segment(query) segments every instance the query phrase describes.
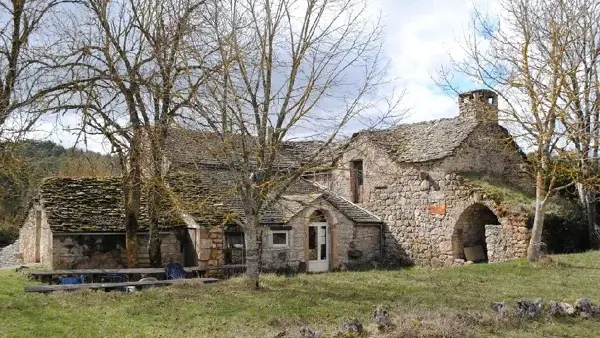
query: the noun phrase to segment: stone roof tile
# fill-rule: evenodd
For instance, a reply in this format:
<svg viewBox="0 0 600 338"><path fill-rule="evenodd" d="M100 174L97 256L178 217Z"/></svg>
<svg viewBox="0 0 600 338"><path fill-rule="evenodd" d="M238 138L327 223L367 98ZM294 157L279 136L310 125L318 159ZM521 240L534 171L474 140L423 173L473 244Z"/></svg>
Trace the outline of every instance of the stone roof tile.
<svg viewBox="0 0 600 338"><path fill-rule="evenodd" d="M45 179L40 188L40 198L47 216L49 225L52 230L58 232L123 232L125 228L125 214L121 186L121 178L51 178ZM184 225L175 211L165 204L161 206L160 227L166 229ZM145 197L142 195L141 206L141 212L139 220L139 231L148 231L149 221Z"/></svg>
<svg viewBox="0 0 600 338"><path fill-rule="evenodd" d="M385 150L395 162L424 162L441 159L451 155L482 122L467 118L455 117L422 122L410 124L402 124L389 129L373 131L358 132L355 136L364 135L375 145Z"/></svg>

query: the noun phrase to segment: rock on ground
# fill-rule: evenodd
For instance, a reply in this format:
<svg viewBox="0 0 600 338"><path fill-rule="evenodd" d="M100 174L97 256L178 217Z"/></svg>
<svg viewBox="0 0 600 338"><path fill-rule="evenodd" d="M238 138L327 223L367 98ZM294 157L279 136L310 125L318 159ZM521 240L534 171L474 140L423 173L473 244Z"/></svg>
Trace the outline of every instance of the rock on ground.
<svg viewBox="0 0 600 338"><path fill-rule="evenodd" d="M348 318L343 321L343 322L340 328L340 334L343 336L349 336L353 337L360 336L363 332L363 325L358 319L354 318Z"/></svg>
<svg viewBox="0 0 600 338"><path fill-rule="evenodd" d="M505 302L503 301L501 302L494 302L491 304L491 308L496 314L497 315L501 317L505 316L508 311L508 307L507 307Z"/></svg>
<svg viewBox="0 0 600 338"><path fill-rule="evenodd" d="M18 240L13 243L3 248L0 248L0 268L3 268L19 266L21 263L17 256L19 252L19 244Z"/></svg>
<svg viewBox="0 0 600 338"><path fill-rule="evenodd" d="M373 313L373 318L377 324L380 329L383 329L388 327L392 324L391 323L389 316L389 312L381 305L379 305Z"/></svg>
<svg viewBox="0 0 600 338"><path fill-rule="evenodd" d="M521 300L515 302L515 310L518 316L522 318L529 318L540 317L542 312L542 308L543 302L541 298L537 298L537 299L533 301Z"/></svg>
<svg viewBox="0 0 600 338"><path fill-rule="evenodd" d="M585 298L579 298L581 299L577 299L574 305L575 309L579 314L581 317L588 318L592 316L594 312L593 305L593 304L589 299Z"/></svg>
<svg viewBox="0 0 600 338"><path fill-rule="evenodd" d="M572 315L575 313L575 309L571 304L564 302L550 301L549 311L551 315L558 316L568 315Z"/></svg>
<svg viewBox="0 0 600 338"><path fill-rule="evenodd" d="M319 331L314 330L311 328L307 326L303 326L300 330L300 336L303 338L320 338L322 335L323 334Z"/></svg>

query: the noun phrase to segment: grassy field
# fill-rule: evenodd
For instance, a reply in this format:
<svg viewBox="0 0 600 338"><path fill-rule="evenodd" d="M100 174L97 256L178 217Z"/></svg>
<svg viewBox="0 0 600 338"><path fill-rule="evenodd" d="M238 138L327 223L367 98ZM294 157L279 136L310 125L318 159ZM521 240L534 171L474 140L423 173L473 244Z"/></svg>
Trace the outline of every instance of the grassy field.
<svg viewBox="0 0 600 338"><path fill-rule="evenodd" d="M305 324L324 332L325 337L334 336L344 317L357 317L363 321L369 337L599 337L600 319L581 319L577 318L555 319L547 317L536 320L494 319L489 308L491 301L505 300L511 303L518 298L573 301L584 296L600 302L600 252L554 256L550 262L532 265L519 261L497 264L483 264L447 269L412 268L393 271L344 272L290 277L267 275L263 278L264 289L246 292L243 279L238 278L207 286L188 285L153 289L137 293L99 292L85 291L72 293L24 294L22 286L33 283L13 271L0 271L0 336L13 337L270 337L276 336L297 337L300 327ZM384 333L378 332L369 315L379 303L387 306L396 325L395 329Z"/></svg>

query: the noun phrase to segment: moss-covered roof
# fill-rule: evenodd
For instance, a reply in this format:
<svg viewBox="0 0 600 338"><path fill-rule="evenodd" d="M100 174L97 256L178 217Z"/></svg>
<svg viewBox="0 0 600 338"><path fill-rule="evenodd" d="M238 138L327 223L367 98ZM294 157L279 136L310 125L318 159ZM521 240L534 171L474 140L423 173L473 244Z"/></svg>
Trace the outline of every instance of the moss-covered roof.
<svg viewBox="0 0 600 338"><path fill-rule="evenodd" d="M44 181L40 191L41 202L47 214L49 224L53 231L60 232L121 232L125 230L125 216L120 178L51 178ZM169 174L165 180L167 186L163 193L163 202L160 207L160 229L167 229L186 225L181 218L181 214L189 214L200 226L215 226L235 220L242 220L244 213L243 205L237 194L229 170L205 169L190 173ZM293 216L319 198L323 198L355 223L381 223L380 219L367 211L336 194L319 187L301 178L286 191L278 202L263 211L261 215L261 224L283 224L290 220ZM139 231L148 230L149 224L146 196L142 193L141 210L139 221Z"/></svg>
<svg viewBox="0 0 600 338"><path fill-rule="evenodd" d="M231 178L231 174L228 170L205 169L190 173L184 173L170 174L167 178L169 188L177 197L182 209L192 216L199 224L208 225L213 225L221 223L228 219L240 219L244 214L243 204L237 196L234 183ZM280 199L270 207L261 213L261 224L283 224L318 198L322 197L351 220L357 223L381 223L380 219L353 203L332 192L326 190L303 179L299 179L287 189Z"/></svg>
<svg viewBox="0 0 600 338"><path fill-rule="evenodd" d="M40 200L46 213L49 225L53 231L60 232L121 232L125 230L125 215L120 178L114 177L112 178L50 178L43 181L40 191ZM178 214L171 203L162 203L161 207L159 224L162 230L185 225L179 218ZM143 193L141 204L141 211L139 219L139 231L148 231L149 221L146 199Z"/></svg>

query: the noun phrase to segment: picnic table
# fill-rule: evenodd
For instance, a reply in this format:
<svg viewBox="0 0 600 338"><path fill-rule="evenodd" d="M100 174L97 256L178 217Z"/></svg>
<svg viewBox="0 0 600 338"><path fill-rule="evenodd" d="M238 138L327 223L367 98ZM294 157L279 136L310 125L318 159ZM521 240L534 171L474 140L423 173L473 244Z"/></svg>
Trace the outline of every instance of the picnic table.
<svg viewBox="0 0 600 338"><path fill-rule="evenodd" d="M165 274L165 268L125 268L123 269L70 269L48 270L32 271L30 274L34 277L38 278L43 281L43 280L49 278L51 281L54 276L71 275L79 275L90 276L93 281L94 276L109 275L113 275L118 274L130 276L131 275L150 275ZM204 276L207 271L232 271L245 269L245 265L241 264L237 265L229 265L200 267L184 267L185 272L194 275L199 278Z"/></svg>
<svg viewBox="0 0 600 338"><path fill-rule="evenodd" d="M146 286L168 285L188 283L191 281L198 282L204 284L217 282L219 279L211 278L199 278L197 279L181 279L167 280L145 281L129 282L107 283L90 283L78 284L56 285L43 285L25 286L24 288L25 292L40 292L44 293L56 291L62 291L84 289L96 289L119 288L131 286L141 287Z"/></svg>

